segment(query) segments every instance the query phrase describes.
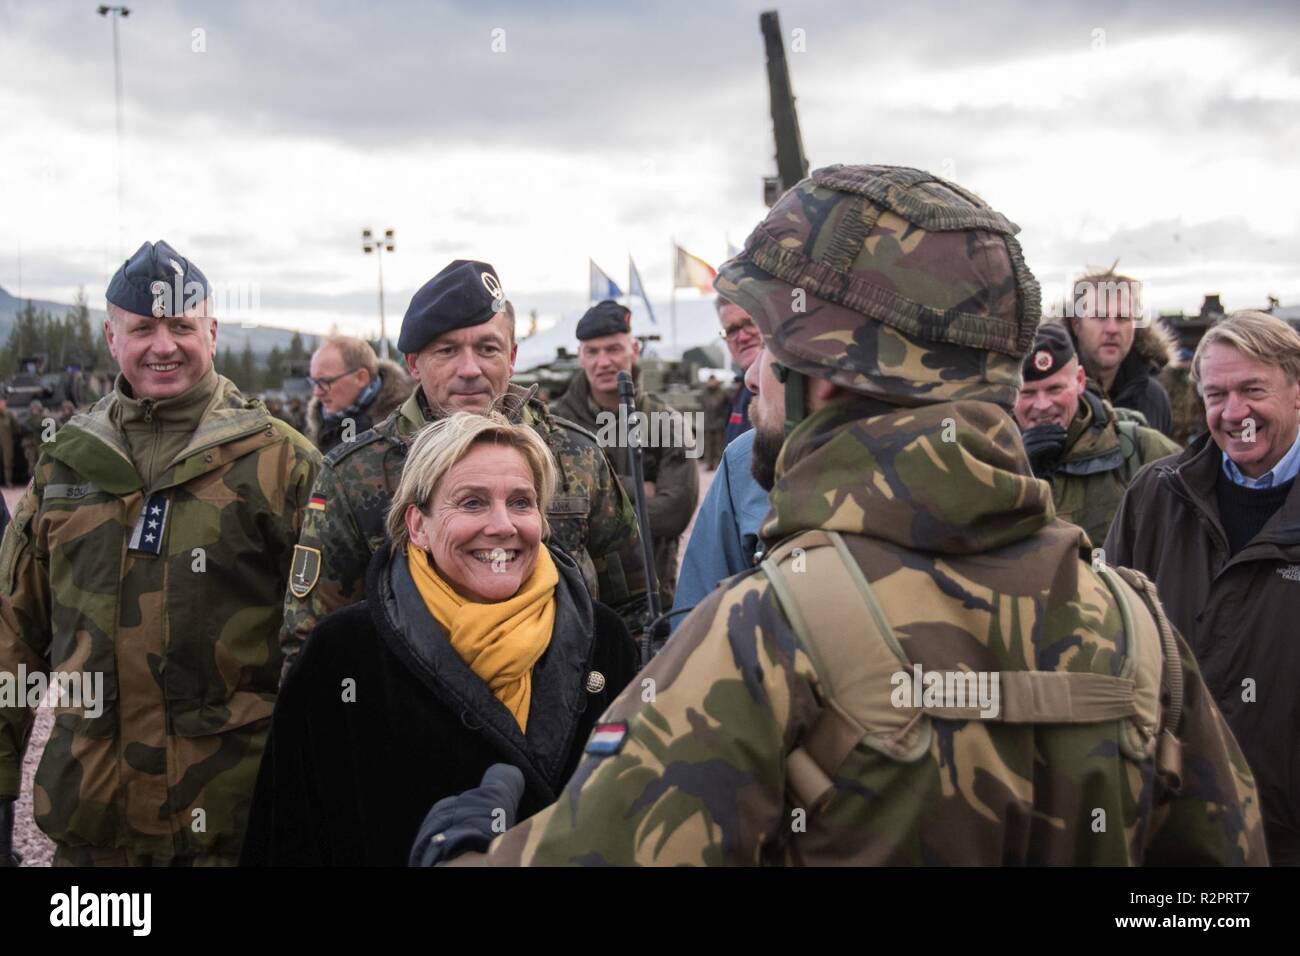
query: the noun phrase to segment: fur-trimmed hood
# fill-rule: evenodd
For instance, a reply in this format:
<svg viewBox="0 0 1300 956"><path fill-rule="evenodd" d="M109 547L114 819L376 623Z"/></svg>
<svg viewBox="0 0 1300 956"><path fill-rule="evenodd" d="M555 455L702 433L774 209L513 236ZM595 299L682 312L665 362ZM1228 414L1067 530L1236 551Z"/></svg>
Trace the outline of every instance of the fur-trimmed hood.
<svg viewBox="0 0 1300 956"><path fill-rule="evenodd" d="M378 371L383 381L380 391L365 411L370 420L366 427L356 429L359 433L380 422L404 402L414 388L414 382L402 367L389 359L379 359ZM319 447L323 413L319 399L313 394L306 412L306 438Z"/></svg>

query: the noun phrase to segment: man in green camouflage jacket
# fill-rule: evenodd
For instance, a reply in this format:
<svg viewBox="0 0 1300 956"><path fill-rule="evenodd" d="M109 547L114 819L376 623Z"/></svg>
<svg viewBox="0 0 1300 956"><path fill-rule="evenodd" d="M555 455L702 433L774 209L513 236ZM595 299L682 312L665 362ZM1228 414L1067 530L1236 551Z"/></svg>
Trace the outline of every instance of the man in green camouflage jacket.
<svg viewBox="0 0 1300 956"><path fill-rule="evenodd" d="M649 531L652 538L655 567L662 609L671 608L676 585L680 536L689 525L698 500L698 475L695 463L699 456L701 436L692 429L689 418L646 392L636 383L634 402L636 411L644 416L643 461ZM576 325L581 369L573 376L564 395L550 406L553 412L592 431L608 455L624 490L629 489L632 478L628 453L629 427L621 427L626 417L621 413L616 374L624 370L638 379L639 342L631 336L631 311L609 299L591 307Z"/></svg>
<svg viewBox="0 0 1300 956"><path fill-rule="evenodd" d="M553 416L525 390L509 383L516 351L513 308L504 297L495 271L487 264L457 259L415 293L403 321L398 345L418 386L402 406L372 429L333 449L326 457L306 517L284 601L284 621L281 636L287 670L318 621L330 612L365 599L365 573L371 557L383 542L386 511L401 474L408 445L422 426L452 411L486 411L493 406L539 431L557 461L559 486L547 516L553 541L575 558L594 596L620 613L634 632L641 628L645 589L635 514L594 437L573 423Z"/></svg>
<svg viewBox="0 0 1300 956"><path fill-rule="evenodd" d="M1024 381L1013 412L1034 474L1050 483L1057 516L1083 528L1096 548L1102 545L1129 483L1145 464L1178 452L1179 446L1156 430L1145 425L1139 413L1125 408L1117 411L1086 376L1066 328L1056 322L1043 323L1023 364Z"/></svg>
<svg viewBox="0 0 1300 956"><path fill-rule="evenodd" d="M962 188L914 169L833 166L816 171L785 194L717 278L718 290L756 318L766 350L750 371L759 473L772 468L771 512L761 531L769 554L762 567L731 579L694 610L664 649L603 716L570 783L554 805L496 839L486 859L497 864L1018 864L1265 863L1255 781L1180 638L1162 625L1163 612L1140 578L1083 560L1080 529L1056 519L1048 486L1033 477L1010 414L1040 312L1038 287L1023 261L1014 225Z"/></svg>
<svg viewBox="0 0 1300 956"><path fill-rule="evenodd" d="M38 824L56 843L55 865L235 864L276 695L282 661L277 638L292 553L320 458L311 445L213 370L217 322L210 314L209 286L198 268L162 242L144 244L115 275L108 289L107 342L122 370L113 392L65 425L43 447L35 474L0 547L0 677L65 674L68 688L35 777L34 810ZM0 802L17 796L21 761L36 702L19 683L17 698L0 696Z"/></svg>

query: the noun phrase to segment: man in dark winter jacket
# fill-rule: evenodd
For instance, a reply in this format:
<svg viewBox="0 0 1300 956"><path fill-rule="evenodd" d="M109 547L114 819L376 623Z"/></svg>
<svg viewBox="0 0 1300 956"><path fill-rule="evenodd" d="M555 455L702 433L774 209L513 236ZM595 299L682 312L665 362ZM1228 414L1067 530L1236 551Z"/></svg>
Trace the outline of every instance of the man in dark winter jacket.
<svg viewBox="0 0 1300 956"><path fill-rule="evenodd" d="M1255 776L1260 793L1269 858L1276 864L1300 864L1300 651L1295 619L1300 603L1300 495L1295 478L1300 471L1300 336L1282 321L1262 313L1238 313L1208 331L1193 359L1192 372L1205 399L1208 432L1181 454L1164 458L1142 471L1128 488L1105 544L1106 562L1140 569L1155 581L1171 621L1194 650L1207 684L1237 738Z"/></svg>
<svg viewBox="0 0 1300 956"><path fill-rule="evenodd" d="M1136 410L1144 416L1147 424L1168 437L1172 432L1172 414L1168 394L1155 376L1171 360L1172 346L1169 334L1156 318L1145 318L1141 303L1141 284L1132 278L1107 270L1086 275L1076 281L1066 323L1088 376L1099 384L1101 391L1114 407Z"/></svg>
<svg viewBox="0 0 1300 956"><path fill-rule="evenodd" d="M363 339L342 335L327 337L311 358L311 381L313 393L306 415L306 435L324 454L342 442L353 440L383 420L409 396L413 387L411 379L396 363L386 360L380 361L371 346Z"/></svg>

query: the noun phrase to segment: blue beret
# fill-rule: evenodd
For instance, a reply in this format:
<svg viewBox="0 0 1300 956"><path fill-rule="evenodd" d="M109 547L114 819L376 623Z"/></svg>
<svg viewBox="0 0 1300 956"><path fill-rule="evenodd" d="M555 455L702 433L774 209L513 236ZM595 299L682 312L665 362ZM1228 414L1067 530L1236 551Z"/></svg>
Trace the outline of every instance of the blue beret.
<svg viewBox="0 0 1300 956"><path fill-rule="evenodd" d="M444 332L485 323L504 308L505 299L500 281L493 267L485 262L456 259L420 288L413 297L404 316L398 342L398 350L405 354L417 353Z"/></svg>
<svg viewBox="0 0 1300 956"><path fill-rule="evenodd" d="M119 268L110 281L106 294L108 302L136 315L160 317L182 315L186 304L194 305L211 295L209 283L202 271L193 263L182 256L165 240L154 243L146 242Z"/></svg>
<svg viewBox="0 0 1300 956"><path fill-rule="evenodd" d="M630 310L614 301L606 299L588 309L577 324L576 337L580 342L599 337L628 332L631 328L631 314Z"/></svg>

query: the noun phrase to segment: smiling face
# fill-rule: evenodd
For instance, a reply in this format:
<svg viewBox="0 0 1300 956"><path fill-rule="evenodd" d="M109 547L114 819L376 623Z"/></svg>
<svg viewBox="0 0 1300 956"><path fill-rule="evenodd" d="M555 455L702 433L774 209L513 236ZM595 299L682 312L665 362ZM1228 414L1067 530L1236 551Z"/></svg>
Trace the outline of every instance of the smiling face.
<svg viewBox="0 0 1300 956"><path fill-rule="evenodd" d="M1076 414L1080 398L1086 386L1086 376L1077 359L1073 359L1056 372L1046 378L1030 382L1025 382L1020 391L1014 411L1017 422L1023 431L1039 425L1055 424L1068 429Z"/></svg>
<svg viewBox="0 0 1300 956"><path fill-rule="evenodd" d="M718 318L727 347L735 363L743 370L747 371L758 357L763 347L762 336L756 324L746 311L734 303L724 302L718 306Z"/></svg>
<svg viewBox="0 0 1300 956"><path fill-rule="evenodd" d="M1258 478L1270 471L1290 449L1300 428L1300 383L1290 380L1281 368L1256 359L1227 344L1216 342L1206 347L1199 360L1199 377L1206 410L1207 426L1215 443L1248 477Z"/></svg>
<svg viewBox="0 0 1300 956"><path fill-rule="evenodd" d="M616 397L618 390L618 372L623 371L631 372L639 353L639 343L628 333L619 333L611 335L597 337L581 342L579 349L579 362L585 374L592 394L598 398Z"/></svg>
<svg viewBox="0 0 1300 956"><path fill-rule="evenodd" d="M407 368L420 385L431 408L446 414L461 411L484 413L490 409L494 401L506 391L512 374L517 348L512 335L513 318L503 311L483 324L454 330L442 334L418 353L405 355Z"/></svg>
<svg viewBox="0 0 1300 956"><path fill-rule="evenodd" d="M509 446L485 443L473 446L444 476L435 488L431 502L424 512L413 506L407 508L405 519L412 543L429 553L440 574L461 596L476 602L497 602L515 595L535 567L544 527L534 477L523 454Z"/></svg>
<svg viewBox="0 0 1300 956"><path fill-rule="evenodd" d="M158 318L127 312L110 303L104 329L109 350L137 398L164 399L180 395L200 380L211 369L216 351L217 320L206 315L206 302L200 302L183 315Z"/></svg>

